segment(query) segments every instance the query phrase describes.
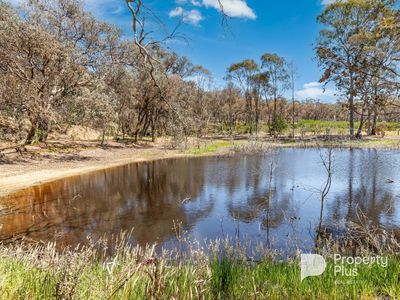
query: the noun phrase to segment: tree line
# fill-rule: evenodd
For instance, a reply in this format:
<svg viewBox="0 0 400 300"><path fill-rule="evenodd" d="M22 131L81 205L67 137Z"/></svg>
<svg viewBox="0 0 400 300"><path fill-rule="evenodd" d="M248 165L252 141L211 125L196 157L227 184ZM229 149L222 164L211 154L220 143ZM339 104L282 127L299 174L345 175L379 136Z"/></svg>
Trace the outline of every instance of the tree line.
<svg viewBox="0 0 400 300"><path fill-rule="evenodd" d="M132 14L134 38L125 37L121 29L98 19L84 9L82 2L75 0L33 0L18 9L0 0L0 138L29 144L35 141L46 142L50 132L65 132L70 126L79 125L92 128L101 132L102 139L109 135L137 140L143 137L171 136L180 139L190 136L201 137L208 134L235 134L241 126L242 132L257 135L261 129L275 136L300 119L349 120L351 136L361 137L364 127L368 126L368 134L375 134L378 120L398 120L398 103L399 79L398 66L400 49L399 12L394 1L371 0L363 1L356 0L340 1L328 6L317 19L324 27L318 39L316 53L325 74L320 82L334 82L343 100L337 103L325 104L314 100L300 101L283 97L290 89L294 93L295 68L282 57L273 53L265 53L258 61L247 59L227 67L226 86L221 89L212 89L212 74L203 67L192 63L185 57L166 49L159 43L146 42L146 31L140 9L143 1L125 1ZM360 125L355 133L354 124L357 119Z"/></svg>
<svg viewBox="0 0 400 300"><path fill-rule="evenodd" d="M351 137L362 138L363 127L368 124L368 135L376 135L377 120L384 114L398 114L399 96L400 28L400 13L397 0L354 0L344 1L340 0L330 4L318 18L318 22L324 26L319 35L316 50L320 65L325 70L320 82L333 82L341 95L345 100L349 115L348 119L350 124L349 133ZM355 128L355 120L359 120L359 127Z"/></svg>

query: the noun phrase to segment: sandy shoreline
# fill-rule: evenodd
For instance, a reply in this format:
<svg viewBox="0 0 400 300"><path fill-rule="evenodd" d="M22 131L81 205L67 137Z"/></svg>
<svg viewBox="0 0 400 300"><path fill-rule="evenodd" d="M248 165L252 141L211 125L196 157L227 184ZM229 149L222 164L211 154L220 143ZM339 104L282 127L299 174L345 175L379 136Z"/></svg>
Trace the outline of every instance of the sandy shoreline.
<svg viewBox="0 0 400 300"><path fill-rule="evenodd" d="M21 155L16 154L5 162L0 160L0 198L5 197L13 193L23 189L69 177L109 168L125 165L130 163L172 158L200 156L198 154L194 155L187 151L179 150L173 150L167 149L161 142L158 144L145 144L132 146L128 146L118 143L110 143L104 148L99 147L98 144L80 144L79 147L72 148L68 147L64 148L60 147L55 151L48 148L42 149L30 149ZM379 140L375 139L371 141L377 141L380 143L374 144L369 144L368 140L362 143L336 144L335 147L398 149L400 148L400 140L389 140L391 143L382 143L386 140ZM266 143L273 147L314 147L324 146L317 143L308 143L308 145L300 143L293 144L277 143ZM204 156L220 155L229 152L229 148L221 148L214 151L200 155Z"/></svg>
<svg viewBox="0 0 400 300"><path fill-rule="evenodd" d="M119 166L131 163L170 158L186 157L193 156L182 151L174 150L167 150L156 148L145 149L123 148L118 149L104 149L85 150L74 154L73 159L69 156L64 160L55 155L41 160L32 160L30 159L13 163L0 163L0 197L5 197L13 193L23 189L69 177L83 174Z"/></svg>

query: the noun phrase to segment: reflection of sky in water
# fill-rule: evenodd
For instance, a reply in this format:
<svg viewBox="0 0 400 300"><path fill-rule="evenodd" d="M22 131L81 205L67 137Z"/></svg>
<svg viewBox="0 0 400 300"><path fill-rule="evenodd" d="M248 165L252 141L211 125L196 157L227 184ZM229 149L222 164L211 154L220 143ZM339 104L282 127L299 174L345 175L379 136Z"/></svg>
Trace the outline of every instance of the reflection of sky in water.
<svg viewBox="0 0 400 300"><path fill-rule="evenodd" d="M358 222L358 209L371 214L371 218L378 224L382 224L397 228L397 223L399 212L391 207L396 206L400 198L396 197L399 192L399 185L395 183L391 184L387 183L387 179L396 178L400 154L389 151L378 152L374 150L335 150L334 155L334 170L333 185L327 200L327 206L324 216L327 225L349 221ZM283 149L278 151L275 162L274 177L272 185L276 190L274 197L280 202L286 201L290 204L285 208L281 222L270 231L277 247L284 247L286 243L291 243L295 237L300 246L311 242L318 219L320 205L319 201L320 197L319 190L323 184L326 176L322 167L320 154L325 155L324 151L305 149ZM224 201L216 201L212 212L206 218L196 222L190 233L193 238L200 239L205 236L212 238L220 237L222 233L234 236L237 225L233 220L229 208L233 204L240 220L239 227L241 234L255 240L264 238L265 234L260 228L265 213L255 209L252 216L248 216L248 209L252 207L251 200L260 195L267 197L270 163L270 158L244 157L234 170L241 175L233 190L228 190L226 182L232 169L223 164L212 176L217 176L220 180L214 183L211 179L207 181L208 189L190 204L185 207L189 210L195 210L199 208L193 203L200 203L204 197L216 196ZM349 207L345 197L349 198L349 190L351 185L355 205L353 214L346 213ZM212 161L209 166L214 170L215 165L222 164L218 161ZM256 175L260 176L259 181L251 179ZM244 216L241 220L239 213L244 211ZM371 199L374 189L376 200ZM220 225L215 221L220 219Z"/></svg>
<svg viewBox="0 0 400 300"><path fill-rule="evenodd" d="M239 237L255 241L266 241L267 214L271 161L274 165L269 213L270 237L273 245L281 249L296 242L300 248L312 246L320 210L320 189L327 177L320 158L326 154L324 149L287 149L276 149L273 154L216 158L217 157L172 160L135 164L71 178L24 191L5 201L8 210L0 218L0 222L7 225L0 234L3 240L16 235L45 240L56 240L63 245L74 244L85 241L85 237L90 234L95 238L134 228L132 242L141 244L157 242L169 245L174 239L173 221L182 222L183 229L189 233L191 238L199 240L220 238L226 235L233 237L239 232ZM373 224L397 230L400 221L399 206L400 196L399 173L400 153L396 151L378 150L343 150L334 150L334 172L332 186L325 206L323 224L328 227L349 222L359 222L359 210L363 211Z"/></svg>

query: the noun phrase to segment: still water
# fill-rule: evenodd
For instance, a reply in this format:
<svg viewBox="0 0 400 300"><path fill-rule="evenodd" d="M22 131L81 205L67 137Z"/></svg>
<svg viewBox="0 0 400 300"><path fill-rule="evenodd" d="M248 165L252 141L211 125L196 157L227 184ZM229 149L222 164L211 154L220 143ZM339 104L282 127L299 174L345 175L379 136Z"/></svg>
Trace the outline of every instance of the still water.
<svg viewBox="0 0 400 300"><path fill-rule="evenodd" d="M143 245L156 242L166 247L171 246L176 240L174 224L182 223L182 229L193 239L200 240L221 238L227 236L258 242L266 240L267 236L274 247L282 249L296 245L302 249L312 246L319 220L320 206L320 190L327 178L320 157L325 155L325 149L296 149L288 148L261 155L238 155L230 157L208 157L173 159L133 164L74 177L27 189L4 199L0 199L0 241L9 242L23 238L38 241L56 241L60 247L88 243L88 235L94 240L132 230L131 243ZM400 152L381 150L355 150L345 149L332 152L334 169L332 187L327 198L323 214L323 225L327 228L346 226L351 222L359 224L364 222L398 232L400 224Z"/></svg>

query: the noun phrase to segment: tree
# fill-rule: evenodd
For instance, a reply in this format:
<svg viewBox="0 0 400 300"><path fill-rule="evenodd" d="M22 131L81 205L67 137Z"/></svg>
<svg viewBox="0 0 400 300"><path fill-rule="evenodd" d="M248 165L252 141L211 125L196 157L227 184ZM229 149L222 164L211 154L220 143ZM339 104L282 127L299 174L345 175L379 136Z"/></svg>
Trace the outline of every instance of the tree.
<svg viewBox="0 0 400 300"><path fill-rule="evenodd" d="M24 98L22 106L28 117L31 125L26 141L27 143L31 142L38 129L39 131L39 141L46 141L50 121L58 117L52 108L60 103L63 93L73 80L76 75L81 71L73 65L61 43L55 40L45 31L43 31L39 28L21 21L16 15L8 20L2 21L0 28L0 56L7 72L12 75L16 86L23 90L23 94L18 95ZM14 95L9 94L8 97L13 97Z"/></svg>
<svg viewBox="0 0 400 300"><path fill-rule="evenodd" d="M0 55L3 65L1 76L9 76L18 89L23 112L21 118L28 117L30 126L25 142L30 144L36 135L39 141L45 142L53 124L68 121L70 114L65 110L65 106L74 107L67 101L75 101L83 92L87 95L82 89L94 91L97 84L101 84L101 68L106 69L113 59L110 54L112 49L117 47L118 33L113 27L101 22L97 22L90 14L85 13L80 3L73 0L54 0L48 1L34 0L29 2L24 11L7 14L1 19L0 38ZM9 93L5 96L16 102L15 94ZM97 97L100 102L108 97ZM82 114L71 112L75 117ZM90 110L90 105L84 107Z"/></svg>
<svg viewBox="0 0 400 300"><path fill-rule="evenodd" d="M289 75L286 60L276 54L265 53L261 58L262 63L262 67L269 79L269 85L268 94L272 97L274 105L273 106L273 113L272 124L270 124L271 132L275 137L277 132L274 130L277 120L277 103L278 99L282 94L288 87L289 83Z"/></svg>
<svg viewBox="0 0 400 300"><path fill-rule="evenodd" d="M324 70L324 75L320 81L325 82L332 81L347 99L350 126L349 130L350 138L355 136L354 124L356 111L356 101L362 101L361 125L356 136L361 137L362 127L364 120L364 112L368 107L370 103L377 103L378 97L371 101L368 95L373 92L372 86L378 84L380 78L387 77L382 72L383 68L387 70L392 63L390 58L393 50L391 39L394 37L387 34L387 30L383 29L382 25L387 22L393 26L394 12L392 6L395 1L373 0L362 1L358 0L350 0L348 1L338 1L328 6L322 14L318 17L318 21L327 28L320 31L316 52L320 63ZM376 109L373 114L377 115Z"/></svg>
<svg viewBox="0 0 400 300"><path fill-rule="evenodd" d="M293 62L288 65L289 71L290 81L291 85L292 99L292 136L294 139L295 135L295 83L297 75L297 69L294 63Z"/></svg>
<svg viewBox="0 0 400 300"><path fill-rule="evenodd" d="M206 90L209 90L212 82L212 77L211 72L204 68L200 66L196 66L192 71L190 75L191 80L194 84L193 89L195 92L193 96L192 114L191 117L196 136L198 140L204 135L207 130L209 123L211 115L210 106L208 102L209 100Z"/></svg>
<svg viewBox="0 0 400 300"><path fill-rule="evenodd" d="M360 124L356 136L361 139L364 122L368 120L368 134L375 135L379 111L388 106L390 97L396 93L399 87L398 78L399 78L398 63L400 60L400 39L398 22L396 22L398 13L393 5L397 1L377 1L373 3L373 8L370 16L371 18L364 29L358 34L353 36L353 40L358 44L364 46L360 65L357 71L359 73L357 81L363 102L360 117Z"/></svg>
<svg viewBox="0 0 400 300"><path fill-rule="evenodd" d="M227 78L236 82L241 90L243 94L246 101L246 110L247 120L246 122L249 127L250 134L254 133L253 132L253 128L255 123L254 102L255 98L254 91L254 87L255 79L259 72L259 68L257 64L253 59L247 59L241 62L233 64L229 67L227 72L228 74Z"/></svg>
<svg viewBox="0 0 400 300"><path fill-rule="evenodd" d="M266 89L267 91L269 87L269 79L268 75L265 71L264 73L258 73L254 75L249 79L251 79L252 87L252 95L254 103L254 117L255 121L254 123L256 135L258 135L258 126L260 119L260 115L261 95L265 93Z"/></svg>

